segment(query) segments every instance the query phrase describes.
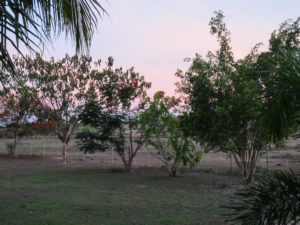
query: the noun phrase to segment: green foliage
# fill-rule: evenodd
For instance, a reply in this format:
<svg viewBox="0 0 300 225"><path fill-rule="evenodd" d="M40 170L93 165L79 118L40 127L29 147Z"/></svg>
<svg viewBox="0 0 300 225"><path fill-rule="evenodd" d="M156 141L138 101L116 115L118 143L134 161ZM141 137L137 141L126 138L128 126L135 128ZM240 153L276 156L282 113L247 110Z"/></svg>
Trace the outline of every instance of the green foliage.
<svg viewBox="0 0 300 225"><path fill-rule="evenodd" d="M36 111L35 115L38 120L37 122L42 124L46 122L51 123L51 127L64 145L62 158L65 162L69 142L72 135L79 124L78 118L79 114L82 110L82 106L93 98L88 87L91 81L90 75L92 58L84 56L80 57L76 56L71 57L67 55L63 59L55 61L53 57L49 60L45 60L38 56L34 58L27 57L26 59L22 58L17 58L15 59L17 67L21 74L25 77L27 81L26 85L32 87L35 91L40 104L36 105Z"/></svg>
<svg viewBox="0 0 300 225"><path fill-rule="evenodd" d="M230 221L235 223L238 222L244 225L283 225L292 224L297 225L300 221L300 181L293 172L287 172L277 171L270 179L262 179L251 185L247 186L242 190L238 191L227 207L233 210L231 215Z"/></svg>
<svg viewBox="0 0 300 225"><path fill-rule="evenodd" d="M272 141L276 142L286 138L292 134L299 130L300 120L300 106L299 102L300 96L300 44L299 40L300 36L300 17L296 21L292 22L287 21L282 24L278 31L274 31L270 40L270 47L269 51L263 53L259 56L258 63L258 69L260 71L260 79L266 88L264 93L266 102L265 107L264 119L269 136Z"/></svg>
<svg viewBox="0 0 300 225"><path fill-rule="evenodd" d="M116 110L127 113L135 108L138 110L139 108L134 106L141 102L146 96L146 90L150 88L152 83L146 82L144 76L139 74L138 72L135 72L133 67L123 72L123 67L114 69L113 67L114 59L110 56L106 64L106 68L94 70L91 75L94 81L91 85L91 91L94 90L95 92L94 94L99 103L106 105L107 108ZM96 68L98 68L102 65L100 59L96 64Z"/></svg>
<svg viewBox="0 0 300 225"><path fill-rule="evenodd" d="M21 84L8 92L3 93L5 94L0 94L0 122L1 126L5 129L5 134L11 134L14 140L13 147L13 152L16 157L17 153L16 147L17 143L21 138L23 136L30 133L29 119L31 121L35 111L35 106L40 103L36 97L35 91L28 87L24 86Z"/></svg>
<svg viewBox="0 0 300 225"><path fill-rule="evenodd" d="M108 58L107 67L102 70L96 69L92 71L91 76L93 81L90 85L89 93L94 98L86 106L86 110L81 113L80 118L85 125L89 125L97 130L78 133L79 145L81 150L87 152L93 152L97 150L103 151L108 148L109 144L113 146L121 158L126 168L130 171L133 159L147 139L148 135L141 131L139 120L137 116L143 108L143 102L146 96L146 89L151 88L151 83L145 81L144 76L134 71L133 67L125 71L121 68L113 69L113 58ZM100 68L101 60L95 65Z"/></svg>
<svg viewBox="0 0 300 225"><path fill-rule="evenodd" d="M85 102L89 101L90 97L86 87L90 81L90 65L93 59L84 56L80 57L74 56L70 58L67 54L63 59L56 61L53 58L49 61L44 60L40 57L33 59L27 58L27 64L25 70L29 77L30 84L35 88L43 104L41 107L41 117L43 112L48 116L50 120L55 121L60 123L54 128L62 140L68 132L68 126L71 130L78 125L77 118L82 106Z"/></svg>
<svg viewBox="0 0 300 225"><path fill-rule="evenodd" d="M13 155L14 153L13 149L14 151L14 144L11 142L6 144L6 149L8 153L8 154Z"/></svg>
<svg viewBox="0 0 300 225"><path fill-rule="evenodd" d="M33 89L29 88L22 85L15 87L15 89L0 95L0 120L1 124L7 128L9 127L14 128L20 127L22 124L26 123L29 118L33 115L34 111L34 107L38 102L35 94Z"/></svg>
<svg viewBox="0 0 300 225"><path fill-rule="evenodd" d="M183 132L180 118L175 114L180 114L178 107L180 100L173 97L165 97L163 90L155 94L152 100L149 97L146 102L146 110L138 115L138 119L144 132L152 137L148 139L147 143L151 145L158 150L157 158L164 162L169 172L170 176L176 176L177 170L181 163L185 166L188 165L193 168L199 161L201 157L201 152L196 150L195 144L192 139L184 135Z"/></svg>
<svg viewBox="0 0 300 225"><path fill-rule="evenodd" d="M264 135L264 129L261 118L263 108L262 87L257 81L255 74L257 57L258 57L257 50L258 45L253 48L252 52L243 59L235 61L230 46L230 34L225 25L222 12L217 12L215 17L211 18L210 25L212 34L217 36L220 48L215 54L211 52L208 53L206 59L197 54L186 74L180 71L176 74L181 80L177 85L178 90L186 96L185 100L188 106L187 111L183 119L183 124L185 124L185 133L197 139L206 150L219 150L233 155L242 172L245 184L251 182L255 169L256 162L260 156L262 150L266 143L266 139Z"/></svg>
<svg viewBox="0 0 300 225"><path fill-rule="evenodd" d="M111 143L118 145L119 139L115 135L118 129L121 134L124 134L122 127L122 120L125 118L122 116L117 114L113 114L113 111L105 111L101 106L94 102L89 102L85 107L83 112L81 113L79 118L84 125L91 125L94 129L94 131L89 130L85 130L77 133L76 137L78 140L78 145L80 150L86 153L93 153L96 151L105 151L109 147Z"/></svg>

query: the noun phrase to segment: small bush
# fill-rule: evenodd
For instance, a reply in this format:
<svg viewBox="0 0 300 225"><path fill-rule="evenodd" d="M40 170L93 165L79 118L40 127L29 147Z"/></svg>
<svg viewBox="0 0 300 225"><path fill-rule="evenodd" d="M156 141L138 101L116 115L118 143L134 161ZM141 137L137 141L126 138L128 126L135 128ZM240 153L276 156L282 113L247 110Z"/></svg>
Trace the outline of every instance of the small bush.
<svg viewBox="0 0 300 225"><path fill-rule="evenodd" d="M226 208L233 210L232 215L231 213L228 222L232 222L235 224L238 222L244 225L285 225L289 224L294 225L299 224L300 220L300 181L293 172L276 171L270 179L262 179L255 183L246 187L242 190L238 191L233 197L233 198Z"/></svg>
<svg viewBox="0 0 300 225"><path fill-rule="evenodd" d="M13 153L14 144L10 142L11 143L6 143L6 149L8 153L8 154L12 155L14 152Z"/></svg>

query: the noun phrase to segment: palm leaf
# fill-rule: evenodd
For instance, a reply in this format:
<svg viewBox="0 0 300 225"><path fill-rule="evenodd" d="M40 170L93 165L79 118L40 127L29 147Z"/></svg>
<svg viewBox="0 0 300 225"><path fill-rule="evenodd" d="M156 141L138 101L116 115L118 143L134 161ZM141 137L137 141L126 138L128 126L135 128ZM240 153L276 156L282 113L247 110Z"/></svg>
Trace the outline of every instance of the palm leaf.
<svg viewBox="0 0 300 225"><path fill-rule="evenodd" d="M269 58L272 68L270 72L272 75L270 79L265 83L267 87L266 92L266 97L267 101L265 105L266 109L264 115L264 120L266 125L266 129L271 140L275 142L292 134L299 129L300 121L300 106L299 102L300 94L299 90L300 88L300 50L288 51L281 49L276 56L276 59Z"/></svg>
<svg viewBox="0 0 300 225"><path fill-rule="evenodd" d="M1 63L4 68L13 68L13 64L7 49L7 44L10 44L18 53L23 54L20 50L20 44L24 45L27 49L36 53L42 51L47 43L51 41L51 36L57 36L63 33L67 38L70 37L75 43L76 49L76 53L87 53L91 44L92 37L96 29L99 17L106 13L105 9L101 6L97 0L2 0L0 4L0 57Z"/></svg>
<svg viewBox="0 0 300 225"><path fill-rule="evenodd" d="M229 205L224 207L231 209L233 213L227 214L231 218L227 220L235 223L238 222L244 225L285 225L290 224L297 225L300 221L300 181L293 172L287 172L277 171L272 178L259 180L255 183L246 187L242 190L238 191L233 197Z"/></svg>

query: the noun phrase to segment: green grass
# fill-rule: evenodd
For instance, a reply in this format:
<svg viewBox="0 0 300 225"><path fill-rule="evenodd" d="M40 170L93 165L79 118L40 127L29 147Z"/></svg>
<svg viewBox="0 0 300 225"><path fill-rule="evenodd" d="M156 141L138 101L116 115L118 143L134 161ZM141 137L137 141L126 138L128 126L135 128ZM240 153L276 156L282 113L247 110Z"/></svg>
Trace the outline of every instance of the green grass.
<svg viewBox="0 0 300 225"><path fill-rule="evenodd" d="M47 172L37 174L21 175L9 177L0 177L0 224L5 225L23 224L36 225L82 224L86 225L91 224L113 224L117 225L126 224L131 225L154 224L178 225L193 224L213 225L224 224L224 219L219 215L225 212L220 207L228 197L229 185L220 185L219 181L224 182L224 178L214 178L208 174L172 178L167 176L136 173L129 174L115 171L83 170L71 171Z"/></svg>

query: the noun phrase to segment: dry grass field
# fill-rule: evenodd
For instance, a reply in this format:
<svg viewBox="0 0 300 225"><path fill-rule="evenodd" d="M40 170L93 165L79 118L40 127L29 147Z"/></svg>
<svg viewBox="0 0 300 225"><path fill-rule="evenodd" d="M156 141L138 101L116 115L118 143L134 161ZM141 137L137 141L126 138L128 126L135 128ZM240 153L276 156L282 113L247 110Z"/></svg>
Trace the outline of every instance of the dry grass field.
<svg viewBox="0 0 300 225"><path fill-rule="evenodd" d="M264 170L268 169L268 163L270 171L279 169L284 170L292 169L297 172L300 172L300 140L289 140L284 147L273 148L269 151L268 156L264 153L258 163L258 170ZM105 152L97 152L93 154L85 154L79 151L76 146L76 141L72 140L70 144L68 156L68 164L75 167L86 166L100 166L103 168L109 168L122 167L122 162L117 153L113 149L109 149ZM44 157L59 160L61 153L62 145L58 139L54 138L23 138L18 145L18 151L21 156L29 156L31 155ZM236 163L225 154L220 152L210 152L204 154L201 160L195 169L226 170L233 170L237 169ZM133 163L133 167L162 167L163 163L153 156L157 153L154 148L150 147L144 147L136 156ZM13 141L10 139L0 139L0 154L7 154L6 144Z"/></svg>

